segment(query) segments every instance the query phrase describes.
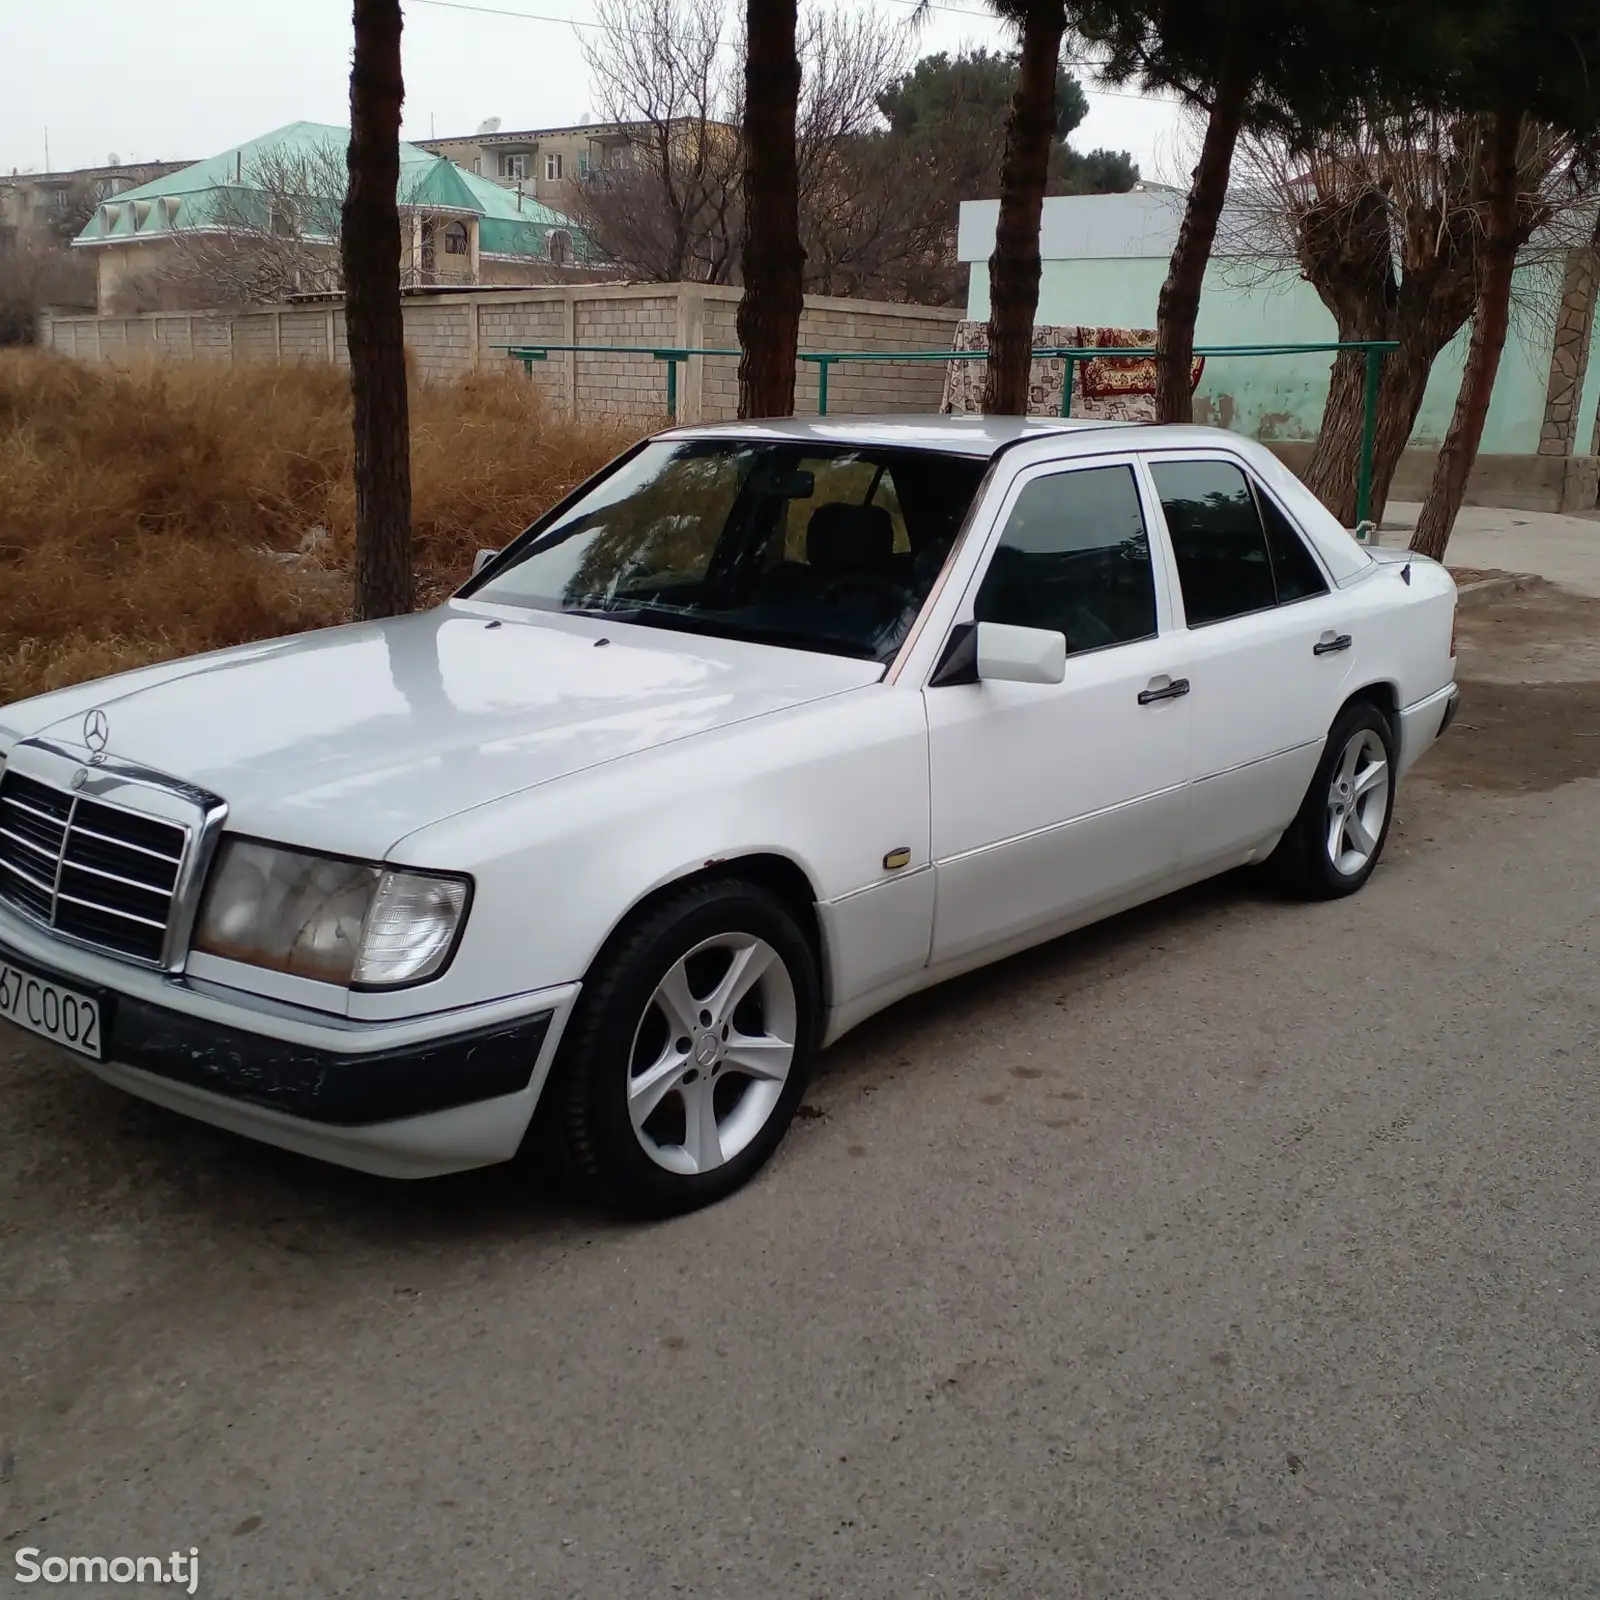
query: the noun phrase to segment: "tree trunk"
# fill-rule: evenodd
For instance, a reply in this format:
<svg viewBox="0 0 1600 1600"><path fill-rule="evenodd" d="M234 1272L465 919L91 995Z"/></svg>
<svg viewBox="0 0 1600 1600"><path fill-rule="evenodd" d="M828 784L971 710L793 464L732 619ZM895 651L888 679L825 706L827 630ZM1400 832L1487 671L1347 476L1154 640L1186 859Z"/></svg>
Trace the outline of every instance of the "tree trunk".
<svg viewBox="0 0 1600 1600"><path fill-rule="evenodd" d="M405 613L413 607L409 424L400 287L401 234L397 203L400 116L403 97L400 0L354 0L354 50L351 77L351 134L348 153L349 184L342 212L340 243L353 408L356 550L355 614L360 620Z"/></svg>
<svg viewBox="0 0 1600 1600"><path fill-rule="evenodd" d="M1182 223L1158 302L1156 348L1156 422L1185 423L1192 421L1192 375L1195 328L1202 286L1227 192L1232 162L1250 86L1250 77L1242 61L1231 61L1218 83L1200 154L1192 179Z"/></svg>
<svg viewBox="0 0 1600 1600"><path fill-rule="evenodd" d="M1520 112L1500 111L1495 116L1490 135L1489 221L1484 248L1484 267L1465 368L1453 416L1440 450L1430 487L1411 544L1411 550L1442 560L1478 450L1507 333L1513 272L1518 248L1518 149L1522 120Z"/></svg>
<svg viewBox="0 0 1600 1600"><path fill-rule="evenodd" d="M745 419L793 414L799 325L803 306L803 253L799 233L796 128L800 75L796 44L798 0L747 0L747 41L744 119L745 231L742 254L743 293L736 318L741 354L739 369L739 416Z"/></svg>
<svg viewBox="0 0 1600 1600"><path fill-rule="evenodd" d="M1345 351L1336 357L1318 438L1303 481L1347 529L1355 527L1365 380L1365 354ZM1420 409L1436 349L1423 351L1403 342L1400 348L1383 356L1378 396L1370 518L1380 523L1393 480ZM1340 341L1387 337L1386 333L1339 328Z"/></svg>
<svg viewBox="0 0 1600 1600"><path fill-rule="evenodd" d="M1008 117L995 248L989 260L990 298L983 411L1020 416L1027 414L1034 324L1041 273L1040 225L1055 126L1055 90L1065 14L1058 0L1031 5L1024 24L1018 82Z"/></svg>

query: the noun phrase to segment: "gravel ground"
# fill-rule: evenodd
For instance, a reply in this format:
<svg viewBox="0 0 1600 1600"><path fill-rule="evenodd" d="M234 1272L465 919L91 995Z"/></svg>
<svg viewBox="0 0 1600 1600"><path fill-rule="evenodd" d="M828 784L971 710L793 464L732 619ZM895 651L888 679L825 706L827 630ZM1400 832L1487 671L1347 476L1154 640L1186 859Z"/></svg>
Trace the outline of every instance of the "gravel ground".
<svg viewBox="0 0 1600 1600"><path fill-rule="evenodd" d="M424 1185L391 1186L253 1146L117 1095L51 1052L0 1038L0 1572L22 1546L64 1556L200 1550L200 1592L220 1596L1217 1596L1538 1596L1600 1593L1596 1444L1600 1178L1593 866L1600 829L1600 605L1539 586L1463 616L1463 717L1404 793L1384 866L1360 897L1325 907L1281 904L1245 873L1170 899L895 1008L830 1051L784 1152L754 1188L719 1208L657 1228L621 1227L492 1172Z"/></svg>

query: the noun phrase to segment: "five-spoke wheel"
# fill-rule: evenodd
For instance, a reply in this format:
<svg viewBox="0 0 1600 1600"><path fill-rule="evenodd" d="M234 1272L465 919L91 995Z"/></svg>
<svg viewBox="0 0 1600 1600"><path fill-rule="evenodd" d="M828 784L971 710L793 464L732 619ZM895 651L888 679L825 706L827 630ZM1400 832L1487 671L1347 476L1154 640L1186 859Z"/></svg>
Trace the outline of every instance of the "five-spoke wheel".
<svg viewBox="0 0 1600 1600"><path fill-rule="evenodd" d="M1367 881L1379 859L1387 836L1395 783L1394 733L1383 710L1364 699L1347 705L1335 720L1298 815L1269 861L1289 890L1313 898L1333 898L1354 892Z"/></svg>
<svg viewBox="0 0 1600 1600"><path fill-rule="evenodd" d="M771 945L750 934L736 931L707 938L674 962L656 987L635 1034L627 1087L631 1123L646 1154L672 1173L709 1173L744 1150L767 1123L778 1104L795 1056L797 1009L793 979Z"/></svg>
<svg viewBox="0 0 1600 1600"><path fill-rule="evenodd" d="M1336 871L1348 876L1359 872L1373 860L1383 839L1389 806L1389 759L1383 741L1375 728L1363 727L1350 735L1332 773L1327 800L1327 852Z"/></svg>
<svg viewBox="0 0 1600 1600"><path fill-rule="evenodd" d="M772 1154L793 1117L808 1075L819 1023L820 991L815 953L800 912L766 887L729 878L695 882L648 905L621 929L595 963L567 1032L551 1088L568 1163L601 1197L633 1211L662 1215L707 1204L744 1183Z"/></svg>

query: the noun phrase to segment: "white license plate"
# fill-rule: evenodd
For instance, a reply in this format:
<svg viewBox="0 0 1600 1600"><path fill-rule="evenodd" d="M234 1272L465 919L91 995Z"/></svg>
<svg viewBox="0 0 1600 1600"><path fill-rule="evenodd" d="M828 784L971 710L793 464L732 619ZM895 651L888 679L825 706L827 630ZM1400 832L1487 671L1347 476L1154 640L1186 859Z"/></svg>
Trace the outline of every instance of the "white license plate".
<svg viewBox="0 0 1600 1600"><path fill-rule="evenodd" d="M65 988L30 971L19 969L0 959L0 1016L30 1031L95 1060L103 1060L102 1020L99 1000Z"/></svg>

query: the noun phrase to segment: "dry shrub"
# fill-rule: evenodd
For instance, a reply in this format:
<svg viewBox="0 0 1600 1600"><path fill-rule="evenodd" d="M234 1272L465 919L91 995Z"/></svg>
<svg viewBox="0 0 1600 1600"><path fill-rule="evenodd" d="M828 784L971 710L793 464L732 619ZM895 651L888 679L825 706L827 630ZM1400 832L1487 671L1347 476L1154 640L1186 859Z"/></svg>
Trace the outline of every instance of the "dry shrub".
<svg viewBox="0 0 1600 1600"><path fill-rule="evenodd" d="M354 544L348 381L333 368L190 365L89 366L37 351L0 352L0 703L157 660L338 622L349 615ZM525 380L496 373L453 383L411 382L414 521L419 582L425 600L435 600L461 580L477 548L500 545L635 437L638 430L552 415Z"/></svg>

